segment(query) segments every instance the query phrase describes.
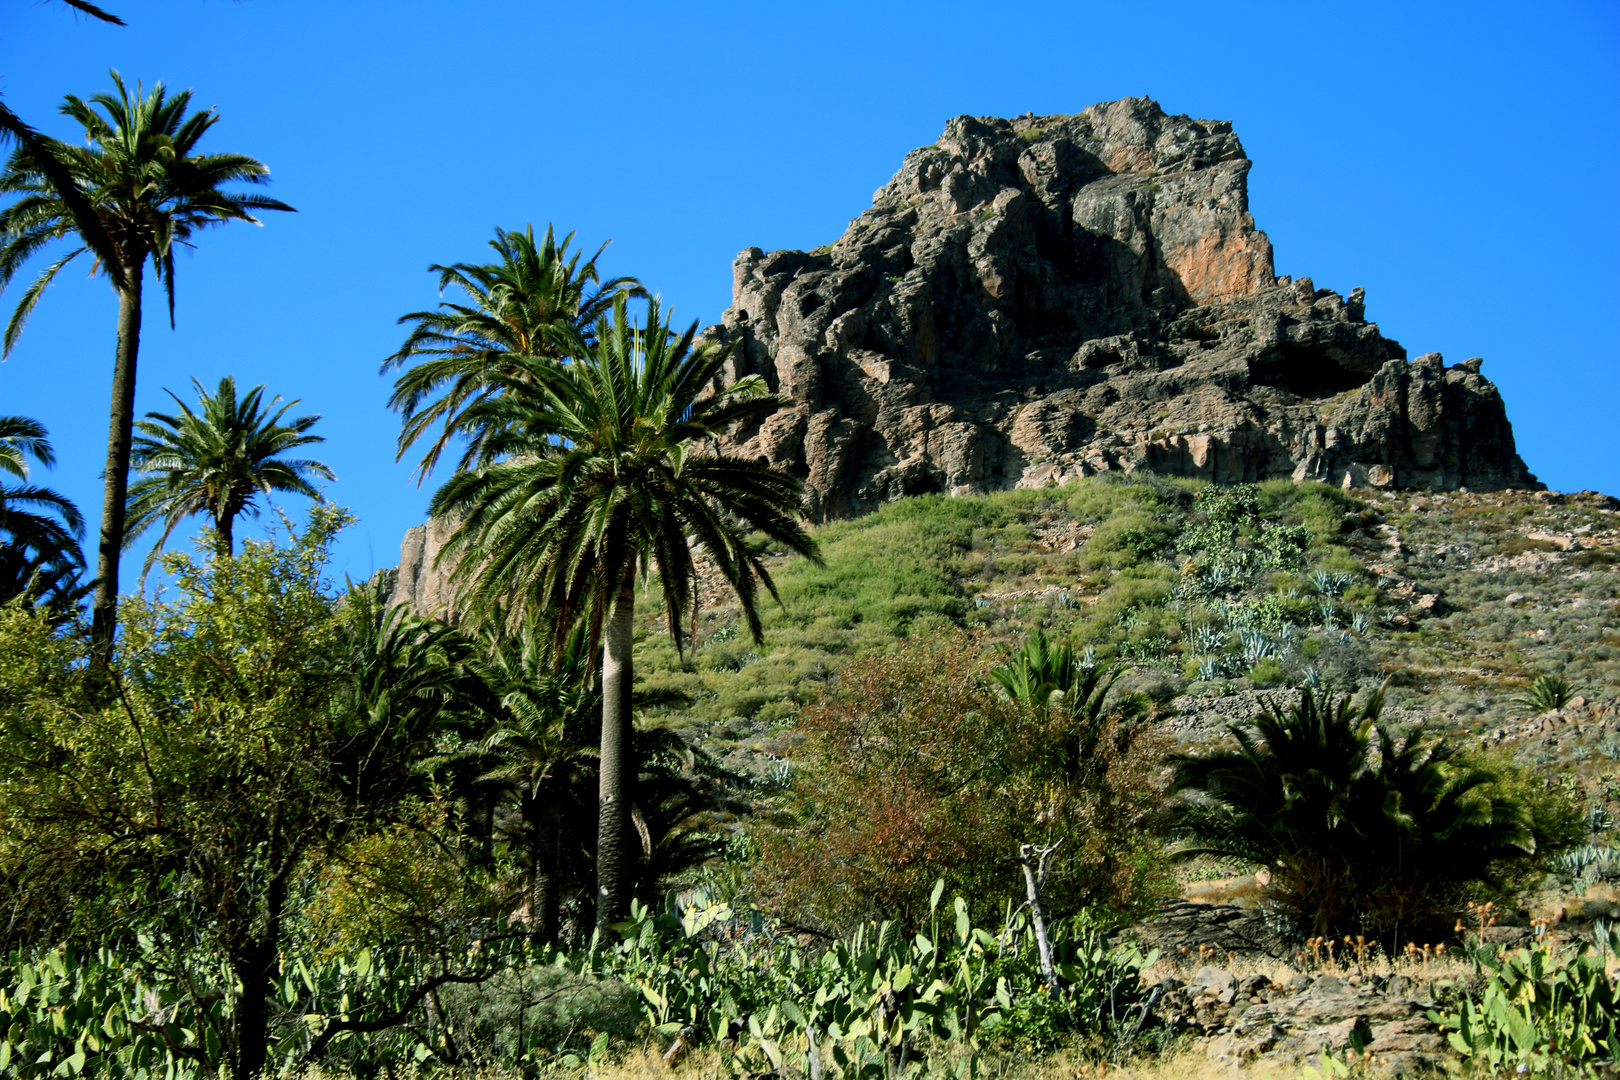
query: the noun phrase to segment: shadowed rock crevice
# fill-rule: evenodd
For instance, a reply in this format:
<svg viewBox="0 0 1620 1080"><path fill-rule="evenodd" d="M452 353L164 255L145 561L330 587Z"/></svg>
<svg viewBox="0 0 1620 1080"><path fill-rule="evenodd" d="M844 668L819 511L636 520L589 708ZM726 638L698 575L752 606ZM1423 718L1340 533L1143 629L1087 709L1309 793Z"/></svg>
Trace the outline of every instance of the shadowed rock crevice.
<svg viewBox="0 0 1620 1080"><path fill-rule="evenodd" d="M1517 455L1502 400L1474 360L1447 369L1435 353L1408 362L1406 351L1365 319L1365 296L1359 287L1346 296L1274 274L1271 244L1249 215L1246 181L1250 163L1229 123L1166 115L1151 99L1125 99L1068 116L952 119L938 142L908 154L894 177L834 244L811 252L746 250L734 263L734 303L706 337L736 344L729 377L758 372L786 404L759 425L734 433L731 448L760 456L806 479L818 520L857 514L893 498L930 491L966 494L1144 468L1228 483L1278 477L1440 489L1538 486Z"/></svg>

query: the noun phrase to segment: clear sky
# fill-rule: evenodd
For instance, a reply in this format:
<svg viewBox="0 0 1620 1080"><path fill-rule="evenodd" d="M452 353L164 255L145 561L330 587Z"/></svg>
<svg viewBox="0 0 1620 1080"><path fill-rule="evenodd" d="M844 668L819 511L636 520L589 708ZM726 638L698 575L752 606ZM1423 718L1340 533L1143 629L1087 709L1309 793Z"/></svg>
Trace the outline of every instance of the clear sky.
<svg viewBox="0 0 1620 1080"><path fill-rule="evenodd" d="M1370 317L1414 354L1440 350L1450 363L1478 355L1504 394L1523 458L1553 489L1620 491L1616 316L1620 311L1620 3L1518 3L935 3L701 4L252 0L98 0L130 25L91 24L54 1L0 0L0 92L13 110L58 138L79 134L56 110L63 96L111 88L107 71L193 90L223 117L203 147L252 154L272 167L270 192L301 211L205 233L179 260L177 330L149 293L137 411L169 407L164 387L190 396L189 378L260 383L324 416L317 454L339 474L327 493L361 518L342 542L334 571L359 578L396 562L402 532L420 521L429 494L393 456L397 427L377 365L403 338L396 317L437 302L428 263L484 259L493 227L554 222L592 247L611 238L605 270L638 275L686 320L716 321L729 300L731 258L745 246L810 248L834 240L913 148L934 141L950 116L1072 113L1098 101L1149 94L1169 112L1233 121L1251 159L1252 212L1275 244L1277 270L1341 292L1364 285ZM105 282L72 275L50 290L0 374L0 412L36 416L49 427L62 463L46 479L94 515L98 511L117 305ZM7 317L22 284L0 296Z"/></svg>

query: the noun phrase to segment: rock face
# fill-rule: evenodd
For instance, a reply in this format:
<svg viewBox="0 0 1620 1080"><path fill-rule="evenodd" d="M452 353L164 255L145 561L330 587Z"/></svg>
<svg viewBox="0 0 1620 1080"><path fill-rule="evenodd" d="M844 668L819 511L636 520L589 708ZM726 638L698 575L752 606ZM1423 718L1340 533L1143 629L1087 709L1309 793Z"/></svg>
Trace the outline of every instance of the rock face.
<svg viewBox="0 0 1620 1080"><path fill-rule="evenodd" d="M1229 123L1168 116L1150 99L1124 99L1068 116L952 119L937 144L915 150L836 243L814 251L742 251L734 265L734 303L706 339L734 345L729 377L758 371L785 403L776 413L732 438L731 449L766 459L806 479L817 520L858 514L891 499L926 492L962 494L1053 483L1099 472L1145 469L1227 483L1286 477L1359 485L1446 489L1539 486L1518 457L1502 400L1473 359L1449 368L1433 353L1413 359L1365 319L1362 289L1344 295L1274 274L1271 245L1248 213L1248 160Z"/></svg>
<svg viewBox="0 0 1620 1080"><path fill-rule="evenodd" d="M404 603L413 613L433 616L452 624L459 622L461 615L447 571L434 565L437 556L454 531L455 523L430 517L427 523L407 529L401 545L401 563L391 580L391 588L387 603L391 607Z"/></svg>

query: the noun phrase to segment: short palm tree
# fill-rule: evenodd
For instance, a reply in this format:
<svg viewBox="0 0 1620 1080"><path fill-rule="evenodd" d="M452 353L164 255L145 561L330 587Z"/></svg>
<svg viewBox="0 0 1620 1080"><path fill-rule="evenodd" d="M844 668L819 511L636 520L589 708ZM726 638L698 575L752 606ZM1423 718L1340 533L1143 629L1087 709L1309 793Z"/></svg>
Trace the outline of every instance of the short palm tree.
<svg viewBox="0 0 1620 1080"><path fill-rule="evenodd" d="M1493 794L1494 773L1467 763L1451 745L1402 733L1381 720L1382 693L1374 694L1358 708L1350 699L1315 698L1309 690L1285 711L1271 707L1245 724L1229 725L1237 746L1207 754L1174 756L1172 791L1181 796L1172 813L1172 828L1184 837L1180 855L1212 854L1269 868L1271 899L1294 918L1298 930L1316 934L1368 931L1385 936L1443 928L1466 886L1492 884L1505 863L1536 852L1535 828L1524 806Z"/></svg>
<svg viewBox="0 0 1620 1080"><path fill-rule="evenodd" d="M577 819L576 796L583 761L594 754L589 721L601 714L601 690L582 634L572 634L560 657L554 658L531 631L505 632L503 627L490 622L479 637L484 649L476 667L498 704L492 723L477 747L488 768L480 779L498 784L515 800L517 814L505 831L521 854L523 901L531 934L540 942L554 941L558 935L561 894L561 847L568 822Z"/></svg>
<svg viewBox="0 0 1620 1080"><path fill-rule="evenodd" d="M312 415L281 420L298 402L297 398L276 408L279 396L265 404L263 384L252 389L238 401L234 378L226 375L211 396L196 379L200 410L196 412L170 392L180 411L178 415L151 412L136 425L140 433L134 444L131 463L144 475L129 489L125 547L132 546L146 530L161 520L164 528L142 570L149 568L177 525L191 515L206 514L212 519L219 555L234 554L234 522L239 515L258 516L257 496L279 491L319 498L311 478L334 479L332 471L322 462L304 458L284 459L281 454L325 439L307 432L321 417Z"/></svg>
<svg viewBox="0 0 1620 1080"><path fill-rule="evenodd" d="M21 596L45 602L48 607L63 612L76 606L84 591L77 581L84 564L79 542L83 534L83 519L73 502L50 489L27 484L31 471L29 458L48 469L56 463L46 429L32 418L0 415L0 471L25 482L18 485L0 483L0 603Z"/></svg>
<svg viewBox="0 0 1620 1080"><path fill-rule="evenodd" d="M1036 629L1009 662L991 669L991 675L1009 697L1038 710L1055 713L1063 724L1053 745L1059 760L1055 762L1062 776L1074 780L1096 761L1096 749L1105 727L1107 695L1124 669L1119 664L1107 669L1087 661L1070 643L1052 643L1041 629Z"/></svg>
<svg viewBox="0 0 1620 1080"><path fill-rule="evenodd" d="M462 428L485 433L474 468L454 475L432 499L431 513L462 521L438 558L459 585L471 620L488 620L497 613L532 621L549 647L558 650L572 628L582 625L593 651L603 648L603 688L597 869L597 926L610 928L628 900L626 754L630 734L634 587L654 574L662 588L669 631L682 648L681 614L689 608L697 575L694 552L702 550L736 591L751 632L763 638L756 598L761 587L777 596L769 572L745 538L753 529L810 558L819 558L816 544L804 529L802 484L764 463L706 449L732 424L758 418L777 407L756 375L718 389L727 349L694 343L696 322L682 334L673 332L656 301L649 301L645 330L630 318L622 292L590 336L575 330L561 341L569 361L532 360L461 414Z"/></svg>
<svg viewBox="0 0 1620 1080"><path fill-rule="evenodd" d="M441 303L438 310L407 313L397 321L415 324L401 348L383 362L382 371L403 367L388 404L403 415L398 451L400 458L436 424L442 425L418 466L419 480L431 472L447 445L459 434L470 442L460 465L464 468L477 458L491 432L461 423L464 410L526 377L527 362L535 358L561 359L558 331L586 336L619 296L645 296L637 280L624 276L601 282L596 264L607 244L581 265L581 252L568 252L574 233L557 242L550 224L537 244L532 225L520 232L497 229L490 246L500 258L494 263L429 266L439 277L439 292L453 284L466 296L467 303Z"/></svg>
<svg viewBox="0 0 1620 1080"><path fill-rule="evenodd" d="M7 285L26 262L53 242L75 236L81 243L47 266L22 295L0 342L0 354L9 353L35 305L62 269L89 248L102 256L97 268L108 274L120 298L92 629L97 657L110 658L116 623L119 558L123 547L144 273L148 260L167 296L171 323L174 316L175 250L205 228L234 220L258 223L255 211L294 209L282 202L254 193L223 190L228 183L266 183L269 170L260 161L238 154L199 154L197 144L219 119L213 112L190 112L190 90L170 96L162 84L132 95L117 72L111 73L116 92L94 94L88 102L70 94L61 110L83 127L87 145L77 146L53 140L26 140L13 152L0 179L0 192L18 197L0 213L0 289ZM80 227L84 200L93 208L101 230L93 234ZM117 257L111 265L104 261L109 240Z"/></svg>
<svg viewBox="0 0 1620 1080"><path fill-rule="evenodd" d="M1543 673L1535 676L1518 703L1529 709L1537 716L1561 710L1577 697L1580 692L1576 686L1562 676Z"/></svg>

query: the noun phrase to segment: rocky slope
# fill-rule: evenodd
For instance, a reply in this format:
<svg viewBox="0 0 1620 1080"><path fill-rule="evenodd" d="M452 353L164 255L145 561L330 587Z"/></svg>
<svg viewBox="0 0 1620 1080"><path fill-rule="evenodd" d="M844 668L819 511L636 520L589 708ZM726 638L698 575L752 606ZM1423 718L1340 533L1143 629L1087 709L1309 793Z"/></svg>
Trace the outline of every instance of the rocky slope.
<svg viewBox="0 0 1620 1080"><path fill-rule="evenodd" d="M1250 163L1229 123L1167 115L1144 97L1097 105L1072 116L952 119L937 144L915 150L836 243L813 252L744 250L734 263L734 302L707 338L734 346L730 376L759 372L785 403L759 426L736 433L731 448L784 466L806 479L817 520L854 515L891 499L924 492L972 493L1057 482L1098 472L1145 469L1224 482L1290 477L1369 486L1444 490L1539 487L1518 456L1502 400L1475 360L1448 367L1433 353L1413 359L1365 319L1363 290L1338 293L1274 274L1271 245L1248 211L1246 179Z"/></svg>

